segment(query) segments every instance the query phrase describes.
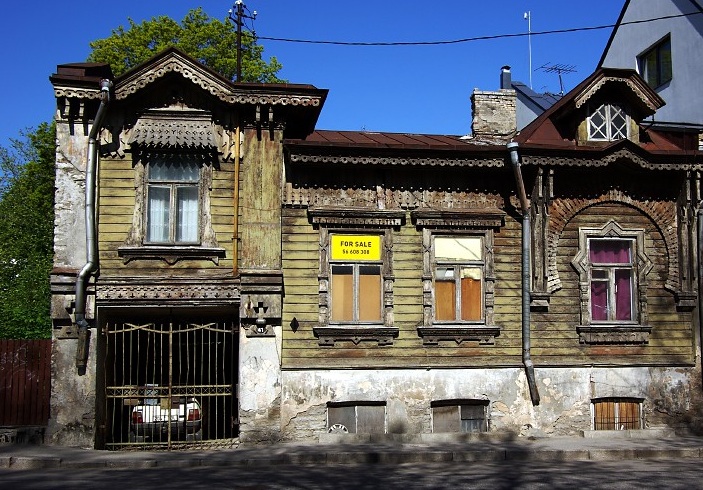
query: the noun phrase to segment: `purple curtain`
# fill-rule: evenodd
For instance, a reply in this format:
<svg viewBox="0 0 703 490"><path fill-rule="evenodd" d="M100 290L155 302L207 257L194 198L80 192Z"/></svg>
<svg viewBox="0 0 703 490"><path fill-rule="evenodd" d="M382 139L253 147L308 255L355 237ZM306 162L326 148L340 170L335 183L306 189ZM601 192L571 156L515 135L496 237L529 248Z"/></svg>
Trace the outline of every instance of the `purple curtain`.
<svg viewBox="0 0 703 490"><path fill-rule="evenodd" d="M630 241L622 240L590 240L590 261L595 264L612 263L630 264Z"/></svg>
<svg viewBox="0 0 703 490"><path fill-rule="evenodd" d="M609 293L608 289L610 282L606 279L609 274L604 271L610 269L610 274L615 273L615 320L632 320L632 273L630 269L617 269L606 268L600 269L604 275L602 280L592 280L591 287L591 315L593 321L605 321L609 320L608 310L613 306L608 304ZM631 242L627 240L590 240L589 255L592 264L631 264Z"/></svg>
<svg viewBox="0 0 703 490"><path fill-rule="evenodd" d="M631 286L631 271L629 270L619 269L615 271L616 296L616 320L632 320L631 307L632 303Z"/></svg>
<svg viewBox="0 0 703 490"><path fill-rule="evenodd" d="M601 281L593 281L591 284L591 312L592 320L597 321L604 321L608 319L608 305L607 282Z"/></svg>

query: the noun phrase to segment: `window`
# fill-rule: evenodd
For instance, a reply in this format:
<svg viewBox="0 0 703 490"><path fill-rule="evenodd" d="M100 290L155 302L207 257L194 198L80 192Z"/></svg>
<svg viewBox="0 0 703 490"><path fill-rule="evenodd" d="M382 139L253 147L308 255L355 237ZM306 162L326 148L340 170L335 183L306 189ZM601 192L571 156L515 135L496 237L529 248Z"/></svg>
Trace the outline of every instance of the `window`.
<svg viewBox="0 0 703 490"><path fill-rule="evenodd" d="M633 398L601 398L592 401L593 415L593 426L594 430L632 430L643 428L641 405L642 400Z"/></svg>
<svg viewBox="0 0 703 490"><path fill-rule="evenodd" d="M581 322L577 329L582 343L592 344L609 343L640 344L648 342L651 327L647 326L647 274L652 270L652 263L645 251L644 229L623 229L612 219L601 228L579 228L579 251L571 262L579 275L581 315Z"/></svg>
<svg viewBox="0 0 703 490"><path fill-rule="evenodd" d="M457 211L455 220L447 211L439 219L427 211L415 213L417 224L423 226L422 248L423 252L423 323L418 326L418 333L425 345L437 345L441 341L461 343L465 341L477 341L482 345L493 345L501 330L494 322L494 303L495 277L493 267L493 228L502 223L503 214L489 210L472 211ZM457 231L447 228L451 222L455 222Z"/></svg>
<svg viewBox="0 0 703 490"><path fill-rule="evenodd" d="M469 433L484 432L488 431L487 409L488 405L488 400L443 400L431 402L433 433L454 432Z"/></svg>
<svg viewBox="0 0 703 490"><path fill-rule="evenodd" d="M435 264L434 273L435 295L435 322L481 321L483 317L483 302L482 297L483 285L483 241L481 237L434 237L434 252Z"/></svg>
<svg viewBox="0 0 703 490"><path fill-rule="evenodd" d="M603 104L592 111L588 118L588 132L589 140L602 141L614 141L628 138L629 132L629 117L622 106L614 104Z"/></svg>
<svg viewBox="0 0 703 490"><path fill-rule="evenodd" d="M669 36L668 36L646 51L638 57L638 64L640 75L652 88L656 88L670 81L672 77L671 41Z"/></svg>
<svg viewBox="0 0 703 490"><path fill-rule="evenodd" d="M385 433L385 414L386 402L372 402L328 402L327 417L327 429L329 433L363 433L367 434L376 433Z"/></svg>
<svg viewBox="0 0 703 490"><path fill-rule="evenodd" d="M591 317L593 322L604 321L633 321L633 269L632 256L633 240L591 238L589 242L589 254L591 265Z"/></svg>
<svg viewBox="0 0 703 490"><path fill-rule="evenodd" d="M146 239L147 243L170 244L199 243L199 192L200 170L199 165L178 157L168 158L161 157L154 159L147 164L147 198Z"/></svg>
<svg viewBox="0 0 703 490"><path fill-rule="evenodd" d="M308 213L311 223L319 229L319 258L318 291L319 321L313 328L313 333L317 337L319 345L333 347L337 342L350 341L357 344L363 341L375 341L380 346L392 345L399 332L398 328L394 326L393 304L394 294L393 253L393 230L399 229L405 218L405 210L356 209L325 207L309 207Z"/></svg>

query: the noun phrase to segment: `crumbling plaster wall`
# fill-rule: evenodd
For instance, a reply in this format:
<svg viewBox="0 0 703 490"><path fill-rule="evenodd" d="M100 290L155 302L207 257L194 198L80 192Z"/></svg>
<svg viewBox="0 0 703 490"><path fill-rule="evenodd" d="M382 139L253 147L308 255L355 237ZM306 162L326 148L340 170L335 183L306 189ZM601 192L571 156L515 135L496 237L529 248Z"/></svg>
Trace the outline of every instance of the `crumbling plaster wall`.
<svg viewBox="0 0 703 490"><path fill-rule="evenodd" d="M653 417L653 408L660 404L674 410L688 410L681 399L690 398L695 369L690 368L542 368L535 371L542 402L537 406L532 406L524 371L517 368L454 370L377 370L282 371L281 436L284 440L313 441L326 431L326 402L331 401L386 401L386 425L388 434L427 434L432 432L430 403L437 400L458 399L489 399L490 432L507 432L526 436L577 435L580 431L591 429L591 399L601 397L643 397L646 425L660 423L659 417Z"/></svg>
<svg viewBox="0 0 703 490"><path fill-rule="evenodd" d="M78 374L75 358L78 340L66 334L62 327L70 326L72 322L70 313L75 296L71 281L75 281L75 274L82 268L86 261L85 220L85 169L87 157L89 126L57 119L54 242L54 274L65 283L57 289L52 286L51 314L53 323L51 409L47 439L48 443L68 446L93 447L95 440L96 380L96 336L93 328L89 348L88 363L85 374ZM91 297L86 309L87 316L93 319L93 302Z"/></svg>

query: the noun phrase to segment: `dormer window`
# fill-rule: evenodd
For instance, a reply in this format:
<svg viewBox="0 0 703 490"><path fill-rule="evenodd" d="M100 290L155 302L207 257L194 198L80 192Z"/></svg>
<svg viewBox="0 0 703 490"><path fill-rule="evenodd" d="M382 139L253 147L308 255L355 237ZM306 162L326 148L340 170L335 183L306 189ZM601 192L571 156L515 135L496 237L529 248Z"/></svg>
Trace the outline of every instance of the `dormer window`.
<svg viewBox="0 0 703 490"><path fill-rule="evenodd" d="M629 134L629 117L622 105L605 103L592 110L588 118L588 139L594 141L614 141L628 138Z"/></svg>

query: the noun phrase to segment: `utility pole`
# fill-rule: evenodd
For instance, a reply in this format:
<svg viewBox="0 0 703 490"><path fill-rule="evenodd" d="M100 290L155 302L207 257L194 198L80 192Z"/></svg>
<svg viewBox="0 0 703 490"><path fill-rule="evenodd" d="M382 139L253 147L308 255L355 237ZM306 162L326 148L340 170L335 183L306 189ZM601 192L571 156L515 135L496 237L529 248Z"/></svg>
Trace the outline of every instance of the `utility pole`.
<svg viewBox="0 0 703 490"><path fill-rule="evenodd" d="M255 19L257 14L255 10L251 15L246 14L245 11L246 6L244 5L243 0L237 0L232 9L229 10L229 19L235 23L237 28L237 40L236 53L237 57L236 74L236 81L241 83L241 77L242 65L241 61L242 57L242 28L244 24L243 19Z"/></svg>

